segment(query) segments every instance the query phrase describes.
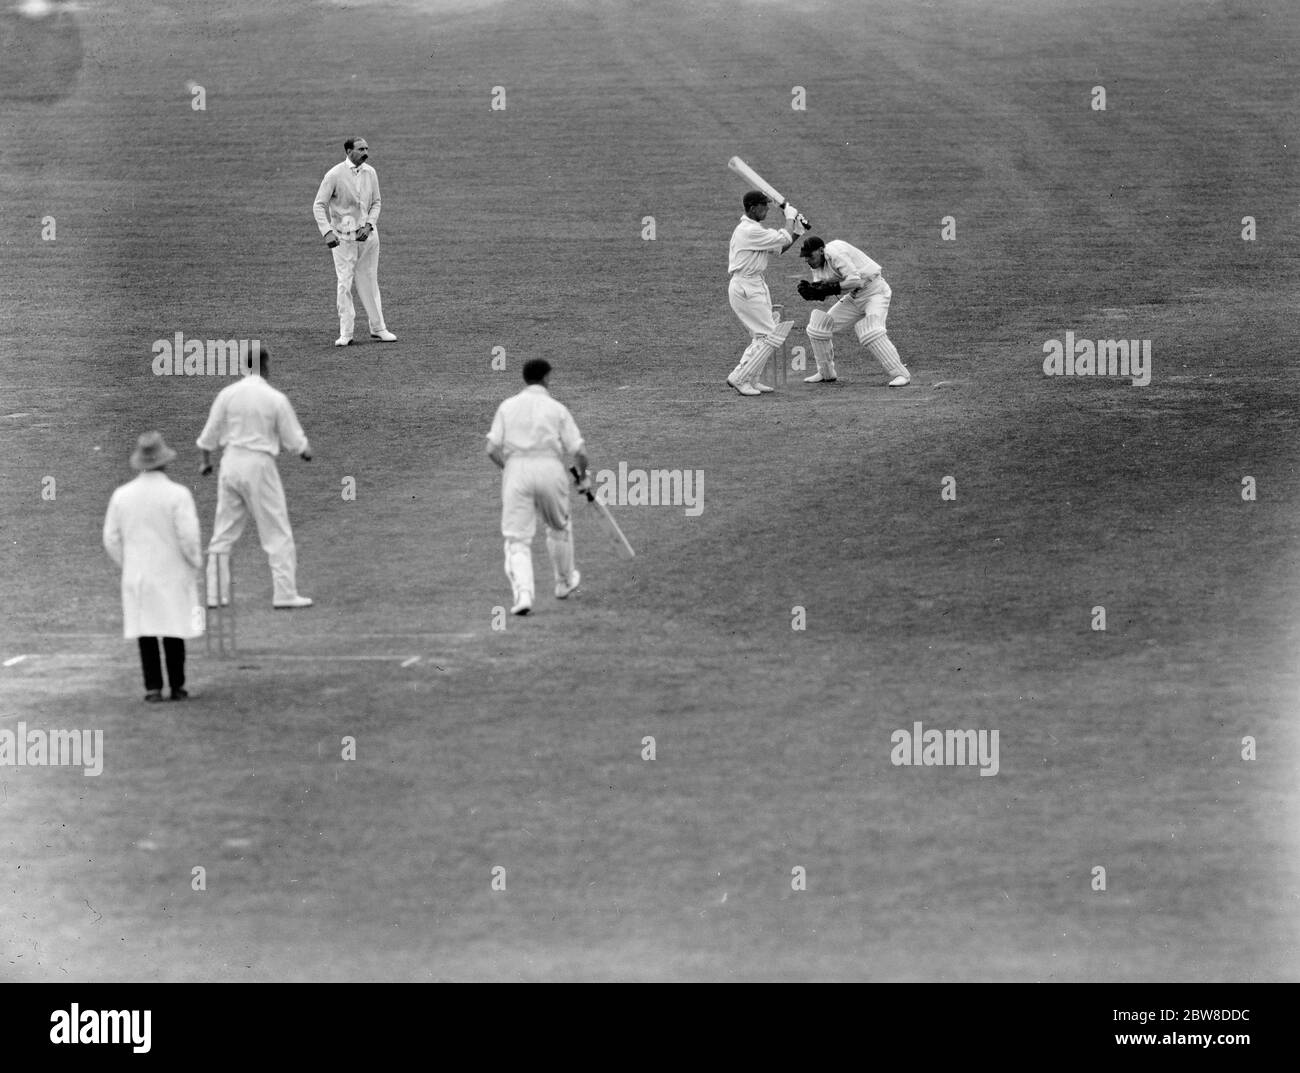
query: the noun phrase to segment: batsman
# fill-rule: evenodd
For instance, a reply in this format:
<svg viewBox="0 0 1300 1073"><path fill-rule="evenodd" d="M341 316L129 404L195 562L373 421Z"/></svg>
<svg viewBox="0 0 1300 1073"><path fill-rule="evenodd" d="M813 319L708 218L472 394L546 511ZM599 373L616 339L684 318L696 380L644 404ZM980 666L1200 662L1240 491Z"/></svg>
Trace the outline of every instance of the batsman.
<svg viewBox="0 0 1300 1073"><path fill-rule="evenodd" d="M785 253L804 229L802 216L786 202L783 209L789 230L767 228L761 223L767 216L772 199L761 190L750 190L742 198L744 214L732 234L729 246L729 300L731 307L750 334L751 341L727 379L727 383L742 395L753 396L773 391L772 387L760 382L759 377L767 361L781 346L790 330L792 321L778 322L773 311L770 293L764 277L769 255Z"/></svg>
<svg viewBox="0 0 1300 1073"><path fill-rule="evenodd" d="M852 324L859 344L878 360L890 377L889 387L902 387L911 383L911 376L887 333L886 322L892 291L882 275L881 266L857 248L841 240L826 241L814 236L804 240L799 255L812 270L813 280L800 280L798 291L805 300L816 303L838 295L840 300L828 310L813 309L806 330L817 365L817 372L804 380L808 383L832 382L837 379L834 358L833 333Z"/></svg>
<svg viewBox="0 0 1300 1073"><path fill-rule="evenodd" d="M538 357L523 363L524 390L500 403L487 436L486 455L503 472L501 530L504 540L505 572L511 584L513 598L512 615L527 615L533 610L534 574L531 548L539 515L546 526L546 543L554 574L556 599L565 599L579 587L581 576L575 565L565 457L573 457L580 493L590 489L584 440L568 409L549 394L550 363Z"/></svg>

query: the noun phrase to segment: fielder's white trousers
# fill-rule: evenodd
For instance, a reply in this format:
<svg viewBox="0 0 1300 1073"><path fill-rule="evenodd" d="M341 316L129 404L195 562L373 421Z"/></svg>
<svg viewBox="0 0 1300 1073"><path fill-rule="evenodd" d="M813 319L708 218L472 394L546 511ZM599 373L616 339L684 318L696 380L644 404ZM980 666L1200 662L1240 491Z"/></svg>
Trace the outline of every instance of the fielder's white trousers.
<svg viewBox="0 0 1300 1073"><path fill-rule="evenodd" d="M365 242L359 242L353 237L341 235L339 245L332 249L337 279L337 306L341 337L352 338L355 324L355 308L352 295L354 285L368 316L370 333L377 334L386 330L377 280L377 270L379 255L379 234L376 228Z"/></svg>
<svg viewBox="0 0 1300 1073"><path fill-rule="evenodd" d="M208 547L209 554L228 553L241 536L250 513L255 523L261 545L268 558L273 578L275 602L289 600L297 596L296 577L296 549L288 515L283 487L274 458L267 453L236 448L226 448L221 459L218 477L218 498L212 538ZM209 594L216 594L216 578L209 577ZM210 567L216 563L210 559Z"/></svg>

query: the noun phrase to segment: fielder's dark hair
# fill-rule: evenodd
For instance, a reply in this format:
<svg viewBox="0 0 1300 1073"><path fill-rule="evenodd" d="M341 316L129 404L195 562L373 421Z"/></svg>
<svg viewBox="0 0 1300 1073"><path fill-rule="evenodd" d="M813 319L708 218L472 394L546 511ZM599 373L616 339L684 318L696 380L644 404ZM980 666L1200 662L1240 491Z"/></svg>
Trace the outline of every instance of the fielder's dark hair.
<svg viewBox="0 0 1300 1073"><path fill-rule="evenodd" d="M762 192L757 190L750 190L743 195L742 202L744 210L747 211L755 205L770 203L770 198Z"/></svg>
<svg viewBox="0 0 1300 1073"><path fill-rule="evenodd" d="M522 373L524 382L530 385L542 383L545 378L552 370L550 363L544 359L538 358L527 361L523 366Z"/></svg>
<svg viewBox="0 0 1300 1073"><path fill-rule="evenodd" d="M270 360L269 351L265 344L261 344L259 350L256 361L257 369L259 375L264 375L269 364ZM250 366L254 363L250 359Z"/></svg>
<svg viewBox="0 0 1300 1073"><path fill-rule="evenodd" d="M357 139L353 137L345 140L344 145L345 153L350 153L354 147Z"/></svg>
<svg viewBox="0 0 1300 1073"><path fill-rule="evenodd" d="M813 236L806 239L801 246L799 256L805 257L819 249L824 248L825 244L824 240L815 236Z"/></svg>

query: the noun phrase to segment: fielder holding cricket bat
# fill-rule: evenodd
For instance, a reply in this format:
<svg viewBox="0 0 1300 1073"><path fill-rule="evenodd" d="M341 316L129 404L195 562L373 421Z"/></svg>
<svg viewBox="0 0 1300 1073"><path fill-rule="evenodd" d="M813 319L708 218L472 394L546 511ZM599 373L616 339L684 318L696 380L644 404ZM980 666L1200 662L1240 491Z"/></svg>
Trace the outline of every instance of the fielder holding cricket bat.
<svg viewBox="0 0 1300 1073"><path fill-rule="evenodd" d="M785 343L792 321L777 322L764 275L770 253L785 253L804 230L802 220L797 211L787 202L783 208L788 229L773 229L762 226L772 200L760 190L749 190L742 199L744 214L731 237L729 251L730 282L728 291L731 307L751 335L751 343L727 378L727 383L742 395L753 396L772 391L772 387L759 382L758 378L767 361Z"/></svg>
<svg viewBox="0 0 1300 1073"><path fill-rule="evenodd" d="M531 359L523 365L524 390L500 403L487 438L487 456L503 471L501 528L504 539L505 571L513 590L512 615L527 615L534 606L534 577L531 547L539 513L546 527L546 543L555 578L555 597L564 599L580 586L580 572L575 568L566 455L572 456L579 476L579 491L590 488L583 438L568 409L549 395L548 379L552 366L543 359Z"/></svg>

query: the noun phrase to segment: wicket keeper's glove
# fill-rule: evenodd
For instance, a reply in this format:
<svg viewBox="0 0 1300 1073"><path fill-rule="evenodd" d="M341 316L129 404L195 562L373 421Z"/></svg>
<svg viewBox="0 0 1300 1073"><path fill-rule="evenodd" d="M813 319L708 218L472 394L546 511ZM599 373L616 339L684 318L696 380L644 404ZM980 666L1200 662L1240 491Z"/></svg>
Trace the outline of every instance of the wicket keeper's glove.
<svg viewBox="0 0 1300 1073"><path fill-rule="evenodd" d="M817 281L801 280L797 287L798 293L806 300L812 302L821 302L832 293L839 293L839 287L836 282L834 292L828 290L831 285L828 281Z"/></svg>

